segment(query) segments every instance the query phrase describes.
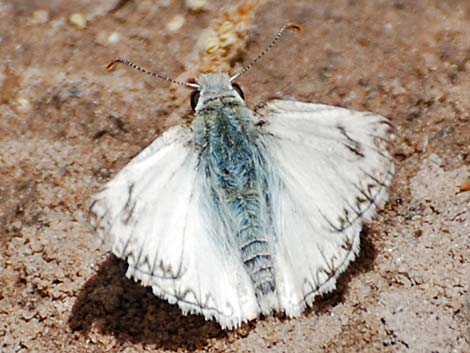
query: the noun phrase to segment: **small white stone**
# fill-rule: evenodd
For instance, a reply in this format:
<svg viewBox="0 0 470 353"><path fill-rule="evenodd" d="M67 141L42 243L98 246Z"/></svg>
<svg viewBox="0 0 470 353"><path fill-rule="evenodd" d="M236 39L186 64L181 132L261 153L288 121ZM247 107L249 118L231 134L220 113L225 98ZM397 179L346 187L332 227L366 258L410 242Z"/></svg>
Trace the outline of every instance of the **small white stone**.
<svg viewBox="0 0 470 353"><path fill-rule="evenodd" d="M117 43L120 39L120 34L118 32L114 31L109 35L108 39L108 43L113 44Z"/></svg>
<svg viewBox="0 0 470 353"><path fill-rule="evenodd" d="M389 32L393 30L393 25L391 23L387 23L384 25L384 29Z"/></svg>
<svg viewBox="0 0 470 353"><path fill-rule="evenodd" d="M51 21L51 27L55 29L56 28L58 28L63 27L66 21L65 22L65 18L61 17Z"/></svg>
<svg viewBox="0 0 470 353"><path fill-rule="evenodd" d="M180 15L175 15L166 25L166 29L170 32L175 32L179 31L184 24L185 23L185 19L184 16Z"/></svg>
<svg viewBox="0 0 470 353"><path fill-rule="evenodd" d="M105 46L108 44L109 38L110 35L106 32L102 31L100 32L98 32L95 38L96 43L100 44L101 45Z"/></svg>
<svg viewBox="0 0 470 353"><path fill-rule="evenodd" d="M45 10L37 10L33 12L33 17L32 15L31 23L36 25L39 24L44 24L48 22L49 18L49 12Z"/></svg>
<svg viewBox="0 0 470 353"><path fill-rule="evenodd" d="M27 98L20 97L16 99L17 105L17 106L20 111L25 112L29 111L31 109L31 105L29 101L29 100L25 99Z"/></svg>
<svg viewBox="0 0 470 353"><path fill-rule="evenodd" d="M199 11L207 9L208 4L208 0L186 0L185 3L187 7L191 10L195 11Z"/></svg>
<svg viewBox="0 0 470 353"><path fill-rule="evenodd" d="M81 30L86 28L87 26L87 20L84 15L83 15L79 13L73 13L69 18L70 23L74 25L77 29Z"/></svg>

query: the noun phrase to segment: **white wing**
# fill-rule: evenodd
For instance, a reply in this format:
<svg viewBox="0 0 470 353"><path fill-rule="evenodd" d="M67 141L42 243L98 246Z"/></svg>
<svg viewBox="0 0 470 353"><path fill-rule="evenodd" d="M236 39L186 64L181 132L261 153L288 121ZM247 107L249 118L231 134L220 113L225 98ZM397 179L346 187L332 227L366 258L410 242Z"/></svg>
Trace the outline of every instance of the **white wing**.
<svg viewBox="0 0 470 353"><path fill-rule="evenodd" d="M388 140L392 137L390 123L381 116L324 105L274 100L266 104L256 112L263 142L273 161L273 169L278 171L279 179L273 187L273 220L277 235L276 272L277 291L281 306L290 317L300 314L306 306L311 304L316 296L334 289L337 277L355 257L359 249L359 236L363 222L369 220L387 199L387 188L391 182L394 170L393 163L387 149Z"/></svg>
<svg viewBox="0 0 470 353"><path fill-rule="evenodd" d="M127 259L129 266L126 275L142 281L144 285L152 286L154 294L180 306L183 312L202 313L206 319L214 318L224 327L233 327L258 315L259 309L249 278L235 254L218 234L227 234L213 220L210 214L210 201L204 198L204 182L197 174L198 157L192 145L192 131L187 125L171 129L160 137L133 160L95 196L91 207L92 221L99 236L117 257Z"/></svg>

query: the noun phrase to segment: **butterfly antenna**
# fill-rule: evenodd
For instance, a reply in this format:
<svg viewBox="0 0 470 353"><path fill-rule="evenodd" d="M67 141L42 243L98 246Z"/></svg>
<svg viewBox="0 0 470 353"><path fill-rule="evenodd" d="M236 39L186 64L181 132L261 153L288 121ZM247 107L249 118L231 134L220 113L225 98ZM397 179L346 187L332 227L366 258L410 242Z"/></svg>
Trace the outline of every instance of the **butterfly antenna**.
<svg viewBox="0 0 470 353"><path fill-rule="evenodd" d="M282 36L285 30L290 29L294 30L298 32L302 31L302 27L300 25L292 23L287 23L289 24L284 25L277 33L273 40L272 41L255 59L236 74L230 78L230 82L236 79L245 73L256 63L266 54L273 48Z"/></svg>
<svg viewBox="0 0 470 353"><path fill-rule="evenodd" d="M141 72L152 76L159 79L165 80L169 82L188 87L197 89L201 89L200 88L199 84L186 82L175 80L171 78L163 76L157 73L147 70L135 64L126 58L124 57L120 57L115 59L107 65L107 70L111 70L119 63L124 64L136 70Z"/></svg>

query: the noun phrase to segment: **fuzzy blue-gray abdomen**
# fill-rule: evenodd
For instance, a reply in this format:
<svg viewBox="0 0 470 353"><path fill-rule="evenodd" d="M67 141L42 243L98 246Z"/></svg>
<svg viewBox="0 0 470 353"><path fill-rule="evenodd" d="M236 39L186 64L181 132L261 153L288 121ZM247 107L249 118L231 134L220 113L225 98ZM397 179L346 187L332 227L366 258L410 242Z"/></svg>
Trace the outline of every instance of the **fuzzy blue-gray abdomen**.
<svg viewBox="0 0 470 353"><path fill-rule="evenodd" d="M263 296L275 291L275 279L274 275L272 242L271 209L268 195L268 180L266 172L266 165L251 117L251 112L243 106L234 104L221 105L215 104L199 112L196 128L196 142L201 154L201 171L208 180L211 187L210 193L214 204L218 207L224 222L228 222L240 251L241 260L252 281L258 300Z"/></svg>

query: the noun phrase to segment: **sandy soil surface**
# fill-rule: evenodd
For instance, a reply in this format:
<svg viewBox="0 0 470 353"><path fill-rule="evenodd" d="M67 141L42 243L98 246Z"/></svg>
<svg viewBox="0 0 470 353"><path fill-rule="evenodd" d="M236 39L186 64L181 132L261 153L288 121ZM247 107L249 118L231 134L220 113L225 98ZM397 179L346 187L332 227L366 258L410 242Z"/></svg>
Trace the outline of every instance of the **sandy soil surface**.
<svg viewBox="0 0 470 353"><path fill-rule="evenodd" d="M470 352L470 113L470 2L466 0L404 0L260 1L256 2L190 1L63 1L20 0L0 2L0 274L0 352L103 352L218 351L237 352ZM275 96L376 112L390 118L399 132L394 152L398 170L387 206L364 231L361 254L339 281L337 291L316 301L315 306L296 320L280 317L261 318L233 332L226 332L197 316L183 316L180 311L124 277L125 263L102 251L86 221L91 195L162 131L188 118L190 91L121 67L111 73L105 70L106 63L119 54L129 56L141 65L176 78L187 79L204 70L237 70L260 52L282 25L289 21L303 24L303 34L288 33L275 50L239 81L251 106ZM199 3L206 7L200 10L190 9Z"/></svg>

